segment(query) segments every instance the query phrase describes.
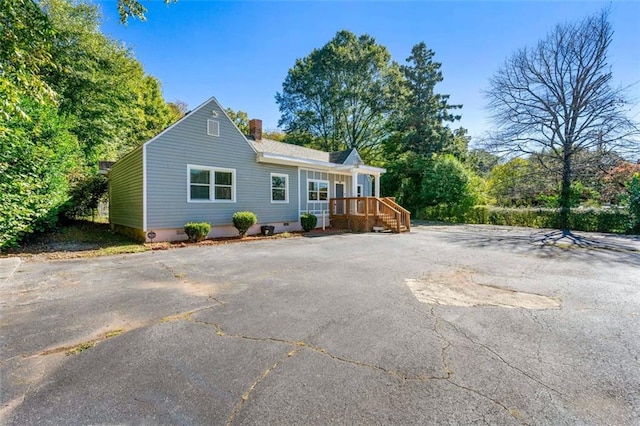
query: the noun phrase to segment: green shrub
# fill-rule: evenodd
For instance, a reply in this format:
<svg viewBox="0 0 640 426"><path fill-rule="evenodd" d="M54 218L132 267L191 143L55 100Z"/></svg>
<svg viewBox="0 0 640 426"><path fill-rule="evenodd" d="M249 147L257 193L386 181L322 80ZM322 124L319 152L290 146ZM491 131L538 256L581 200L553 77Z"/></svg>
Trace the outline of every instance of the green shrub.
<svg viewBox="0 0 640 426"><path fill-rule="evenodd" d="M107 178L99 174L93 175L85 176L70 189L69 194L71 198L68 203L64 212L64 216L69 219L79 219L85 217L92 216L97 208L101 200L106 199L108 188Z"/></svg>
<svg viewBox="0 0 640 426"><path fill-rule="evenodd" d="M629 210L630 216L629 221L631 230L636 233L640 233L640 174L636 173L631 180L627 185L627 189L629 193Z"/></svg>
<svg viewBox="0 0 640 426"><path fill-rule="evenodd" d="M26 120L18 114L0 119L0 251L15 246L32 234L49 230L56 225L61 208L68 198L69 181L81 171L80 150L77 139L69 130L73 125L71 118L58 115L55 106L24 98L19 101L23 110L31 119Z"/></svg>
<svg viewBox="0 0 640 426"><path fill-rule="evenodd" d="M317 223L317 216L314 215L310 213L305 213L301 215L301 225L304 231L308 232L312 230L316 227Z"/></svg>
<svg viewBox="0 0 640 426"><path fill-rule="evenodd" d="M246 234L250 227L257 223L257 216L253 212L245 211L242 211L234 213L233 218L233 223L234 227L238 230L240 236L242 237Z"/></svg>
<svg viewBox="0 0 640 426"><path fill-rule="evenodd" d="M197 242L204 240L210 231L211 229L211 224L204 222L191 222L184 225L184 229L190 241Z"/></svg>

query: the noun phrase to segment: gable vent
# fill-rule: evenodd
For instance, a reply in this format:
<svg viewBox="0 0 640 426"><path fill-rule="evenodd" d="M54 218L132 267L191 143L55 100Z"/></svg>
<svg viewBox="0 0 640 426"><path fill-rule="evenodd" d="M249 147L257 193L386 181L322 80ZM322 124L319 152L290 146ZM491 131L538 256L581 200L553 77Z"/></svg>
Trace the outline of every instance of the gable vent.
<svg viewBox="0 0 640 426"><path fill-rule="evenodd" d="M208 121L207 119L207 134L210 136L214 136L218 137L219 135L219 123L218 121L209 119Z"/></svg>

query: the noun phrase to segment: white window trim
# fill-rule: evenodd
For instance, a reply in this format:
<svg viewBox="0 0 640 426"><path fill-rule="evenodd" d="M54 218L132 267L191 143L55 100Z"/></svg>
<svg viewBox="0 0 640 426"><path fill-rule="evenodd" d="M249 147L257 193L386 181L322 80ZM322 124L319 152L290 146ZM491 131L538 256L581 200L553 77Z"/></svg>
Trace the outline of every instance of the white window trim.
<svg viewBox="0 0 640 426"><path fill-rule="evenodd" d="M359 197L364 197L364 186L361 184L357 184L357 189L356 196ZM358 191L361 194L359 195L358 196Z"/></svg>
<svg viewBox="0 0 640 426"><path fill-rule="evenodd" d="M328 203L328 202L330 198L329 189L330 185L328 180L314 179L307 179L306 187L305 189L307 197L307 203ZM326 183L327 187L327 199L326 201L322 200L310 200L309 197L309 182Z"/></svg>
<svg viewBox="0 0 640 426"><path fill-rule="evenodd" d="M232 169L197 165L187 164L187 202L192 203L236 203L236 189L237 185L236 176L236 169ZM192 169L202 170L206 170L210 172L209 195L209 200L197 199L191 199L191 191L190 189L191 185L190 178ZM231 186L232 190L232 200L225 200L224 199L218 200L214 198L215 194L215 172L223 172L232 174L232 182Z"/></svg>
<svg viewBox="0 0 640 426"><path fill-rule="evenodd" d="M289 175L280 173L270 173L270 193L271 203L278 204L289 204ZM273 200L273 177L281 177L285 178L285 200Z"/></svg>

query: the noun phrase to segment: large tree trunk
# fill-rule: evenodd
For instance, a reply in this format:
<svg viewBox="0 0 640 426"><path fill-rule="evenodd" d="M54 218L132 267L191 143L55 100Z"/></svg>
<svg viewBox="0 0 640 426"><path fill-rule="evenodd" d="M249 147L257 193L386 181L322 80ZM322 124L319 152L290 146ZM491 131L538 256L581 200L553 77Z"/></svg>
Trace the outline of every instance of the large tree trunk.
<svg viewBox="0 0 640 426"><path fill-rule="evenodd" d="M572 170L571 172L572 161L571 152L566 148L563 155L561 188L560 195L560 214L559 218L560 220L559 227L564 231L569 231L569 217L571 205L571 192Z"/></svg>

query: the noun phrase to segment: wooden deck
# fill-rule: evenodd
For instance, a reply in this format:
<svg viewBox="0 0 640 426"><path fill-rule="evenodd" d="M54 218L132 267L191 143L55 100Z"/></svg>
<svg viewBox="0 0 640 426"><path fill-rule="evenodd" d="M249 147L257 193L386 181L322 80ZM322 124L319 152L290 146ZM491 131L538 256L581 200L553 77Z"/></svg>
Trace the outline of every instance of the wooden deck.
<svg viewBox="0 0 640 426"><path fill-rule="evenodd" d="M410 212L397 204L393 198L389 197L384 198L370 197L349 197L345 198L332 198L329 202L330 222L332 227L343 229L347 229L356 232L369 232L378 227L398 233L410 231Z"/></svg>

